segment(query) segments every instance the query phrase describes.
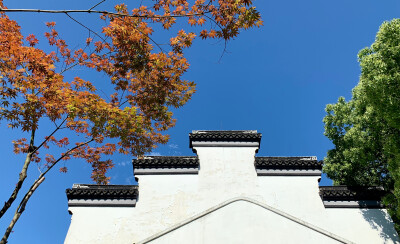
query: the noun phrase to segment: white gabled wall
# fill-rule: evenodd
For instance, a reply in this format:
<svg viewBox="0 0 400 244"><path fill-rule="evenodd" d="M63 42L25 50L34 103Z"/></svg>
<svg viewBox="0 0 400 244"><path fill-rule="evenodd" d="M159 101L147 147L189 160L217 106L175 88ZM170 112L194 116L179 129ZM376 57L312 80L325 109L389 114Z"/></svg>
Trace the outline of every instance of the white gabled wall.
<svg viewBox="0 0 400 244"><path fill-rule="evenodd" d="M199 193L203 196L204 202L213 202L219 202L238 196L248 196L255 195L257 186L257 175L254 166L254 158L257 147L197 147L196 150L200 160L199 183Z"/></svg>
<svg viewBox="0 0 400 244"><path fill-rule="evenodd" d="M307 216L310 211L321 210L325 209L323 204L319 195L319 188L318 181L320 177L316 176L257 176L259 193L263 198L267 204L280 209L283 209L289 213L297 216L302 215Z"/></svg>
<svg viewBox="0 0 400 244"><path fill-rule="evenodd" d="M179 226L155 238L150 238L147 243L155 244L162 243L177 243L177 240L184 240L188 243L194 244L213 243L275 243L322 243L326 244L333 243L338 243L337 240L331 237L330 233L319 232L306 225L293 221L251 202L240 200L222 206L216 211L208 212L200 218L195 221L189 222Z"/></svg>
<svg viewBox="0 0 400 244"><path fill-rule="evenodd" d="M385 210L373 209L325 209L318 193L318 176L257 176L254 166L254 158L257 147L195 147L200 161L199 175L139 175L139 197L136 207L70 207L69 210L73 213L70 227L65 242L66 244L93 243L113 243L130 244L143 240L214 206L236 197L246 197L261 202L356 243L394 243L399 240ZM234 204L228 208L219 210L207 217L199 220L160 239L155 243L189 243L194 238L199 243L217 243L227 236L233 240L245 240L249 243L265 243L265 236L274 236L274 243L289 243L292 234L300 238L306 238L308 243L324 243L325 238L311 233L301 233L303 228L283 220L279 216L269 213L264 209L244 204ZM222 227L227 219L233 212L235 221L230 221L226 234ZM367 215L384 225L384 230L365 219ZM237 221L243 217L243 222Z"/></svg>

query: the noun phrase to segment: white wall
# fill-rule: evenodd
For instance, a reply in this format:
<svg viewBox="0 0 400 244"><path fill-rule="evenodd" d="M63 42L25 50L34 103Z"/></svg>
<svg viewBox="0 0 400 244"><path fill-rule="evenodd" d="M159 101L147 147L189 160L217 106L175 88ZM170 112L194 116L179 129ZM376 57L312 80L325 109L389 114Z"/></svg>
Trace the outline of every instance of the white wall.
<svg viewBox="0 0 400 244"><path fill-rule="evenodd" d="M200 162L200 170L198 175L143 175L139 177L139 198L135 208L120 207L70 207L69 209L73 214L70 228L65 241L68 244L91 243L129 243L138 242L147 238L225 201L239 196L246 197L259 201L356 243L391 243L398 238L385 210L335 209L325 209L318 193L318 176L257 176L254 166L255 147L196 147ZM304 232L302 227L268 211L256 206L238 202L225 207L209 215L164 236L155 243L219 243L226 239L228 243L260 243L264 243L266 236L270 236L272 243L329 243L324 238L313 232ZM376 220L368 222L367 218ZM373 226L375 222L382 224ZM385 227L382 233L381 225Z"/></svg>
<svg viewBox="0 0 400 244"><path fill-rule="evenodd" d="M272 243L276 244L285 243L322 243L326 244L339 242L329 237L290 220L249 202L242 201L238 201L230 204L195 221L181 227L169 233L149 242L153 244L170 243L177 243L177 240L185 240L185 243L197 244L204 243L228 243L232 244L255 243Z"/></svg>

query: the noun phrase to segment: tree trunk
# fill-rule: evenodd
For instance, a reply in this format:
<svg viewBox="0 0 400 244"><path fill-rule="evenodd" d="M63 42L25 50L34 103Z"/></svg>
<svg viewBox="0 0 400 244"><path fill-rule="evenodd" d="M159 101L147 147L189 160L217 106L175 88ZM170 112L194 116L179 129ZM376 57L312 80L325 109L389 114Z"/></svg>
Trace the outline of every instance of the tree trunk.
<svg viewBox="0 0 400 244"><path fill-rule="evenodd" d="M0 218L5 214L12 204L17 197L18 194L27 176L27 171L33 155L34 147L35 130L32 130L30 144L29 150L26 157L23 167L19 175L19 179L17 183L13 192L7 202L5 202L3 207L0 211Z"/></svg>
<svg viewBox="0 0 400 244"><path fill-rule="evenodd" d="M90 140L80 144L70 149L53 163L46 171L40 174L38 178L32 185L21 201L16 211L15 212L14 216L3 237L0 242L0 244L6 244L9 236L16 223L25 209L25 207L30 198L35 191L44 180L45 178L44 176L61 160L65 157L67 156L73 151L78 148L88 144L93 141L95 140L92 138Z"/></svg>
<svg viewBox="0 0 400 244"><path fill-rule="evenodd" d="M39 185L43 182L45 178L43 177L39 177L32 186L31 188L24 197L19 206L15 212L14 216L4 235L0 242L0 244L6 244L9 236L16 223L25 209L25 207L28 201Z"/></svg>

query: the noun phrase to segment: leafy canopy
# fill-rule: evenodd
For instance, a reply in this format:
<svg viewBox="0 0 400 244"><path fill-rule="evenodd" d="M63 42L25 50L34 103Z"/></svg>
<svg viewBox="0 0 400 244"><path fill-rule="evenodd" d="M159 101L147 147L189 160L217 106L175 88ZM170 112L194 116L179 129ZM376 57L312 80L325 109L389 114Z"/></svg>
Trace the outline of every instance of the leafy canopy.
<svg viewBox="0 0 400 244"><path fill-rule="evenodd" d="M22 130L31 134L31 141L24 138L14 141L16 153L33 153L32 160L38 163L42 161L43 153L46 162L43 167L48 167L57 162L57 157L47 150L50 146L67 147L72 143L76 148L61 155L62 159L66 160L72 157L85 159L93 168L92 178L99 183L107 183L109 179L104 174L114 165L110 159L104 160L102 155L110 155L116 152L135 155L142 155L152 150L156 144L168 142L168 136L162 133L176 124L170 109L182 107L191 97L195 90L194 82L183 79L183 75L190 66L184 55L184 50L191 46L196 37L230 40L237 36L240 30L262 25L259 13L251 6L252 2L248 0L227 0L213 1L160 0L153 1L151 6L140 6L129 11L127 5L123 4L116 5L114 12L106 11L95 11L92 7L87 13L100 13L100 23L105 23L100 34L89 29L91 34L83 43L82 48L71 49L59 33L54 22L47 22L48 31L44 34L50 47L42 50L38 46L38 38L34 35L22 36L20 26L6 15L7 11L16 12L23 10L8 9L1 4L2 8L0 16L0 120L6 121L10 128ZM114 92L107 98L96 87L96 81L86 79L78 76L71 80L65 79L65 73L78 67L95 70L103 74L109 81L109 90ZM34 132L41 128L41 123L47 120L55 123L55 133L36 142ZM169 31L170 38L167 45L161 45L153 40L152 35L155 30L161 28ZM171 27L177 23L177 18L186 18L187 25L176 33L172 33ZM81 139L73 143L70 136L59 135L61 130L70 130L74 136L79 134ZM62 13L73 19L68 13ZM68 170L63 167L61 171Z"/></svg>
<svg viewBox="0 0 400 244"><path fill-rule="evenodd" d="M353 90L351 100L347 102L341 96L336 104L327 104L326 109L327 114L323 120L325 124L325 134L333 143L335 147L329 151L325 160L324 171L330 178L334 180L334 184L345 184L355 186L366 186L377 185L384 186L388 193L384 200L395 223L398 232L400 228L400 122L400 19L395 19L389 22L384 22L378 31L375 42L368 48L361 50L358 55L361 68L361 76L358 84Z"/></svg>

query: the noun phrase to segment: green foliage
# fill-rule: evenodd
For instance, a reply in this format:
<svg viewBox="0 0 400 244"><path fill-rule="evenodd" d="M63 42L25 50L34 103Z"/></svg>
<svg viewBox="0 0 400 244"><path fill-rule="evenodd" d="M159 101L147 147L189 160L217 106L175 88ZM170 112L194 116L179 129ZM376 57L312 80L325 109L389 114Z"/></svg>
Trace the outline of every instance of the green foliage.
<svg viewBox="0 0 400 244"><path fill-rule="evenodd" d="M384 186L388 193L384 200L390 214L395 222L397 231L400 230L400 125L400 19L395 19L389 22L384 22L378 31L375 42L369 47L360 51L358 56L361 69L360 83L353 89L351 100L347 102L341 96L336 104L327 104L326 109L327 114L323 120L325 127L325 134L333 143L335 147L328 151L323 171L333 180L336 185L344 184L354 186L366 186L377 185Z"/></svg>

